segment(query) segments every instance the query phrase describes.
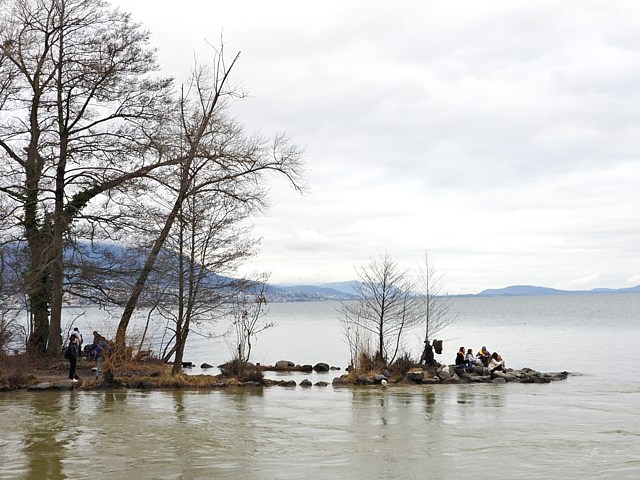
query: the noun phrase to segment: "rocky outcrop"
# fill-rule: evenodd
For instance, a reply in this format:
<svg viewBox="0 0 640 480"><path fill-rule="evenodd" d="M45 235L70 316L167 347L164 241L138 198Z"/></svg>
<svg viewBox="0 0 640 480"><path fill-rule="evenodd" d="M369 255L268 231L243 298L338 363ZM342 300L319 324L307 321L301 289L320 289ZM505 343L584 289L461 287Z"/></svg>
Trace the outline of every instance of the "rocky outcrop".
<svg viewBox="0 0 640 480"><path fill-rule="evenodd" d="M443 384L488 383L494 384L517 383L549 383L553 381L565 380L570 374L566 372L542 373L529 368L524 368L519 370L509 369L505 372L491 372L486 368L481 367L475 368L473 372L465 372L463 369L445 365L436 367L414 367L409 370L404 378L394 383L404 383L428 385ZM385 375L375 374L369 374L351 375L347 374L333 379L333 386L366 385L373 385L380 384L382 380L389 381Z"/></svg>

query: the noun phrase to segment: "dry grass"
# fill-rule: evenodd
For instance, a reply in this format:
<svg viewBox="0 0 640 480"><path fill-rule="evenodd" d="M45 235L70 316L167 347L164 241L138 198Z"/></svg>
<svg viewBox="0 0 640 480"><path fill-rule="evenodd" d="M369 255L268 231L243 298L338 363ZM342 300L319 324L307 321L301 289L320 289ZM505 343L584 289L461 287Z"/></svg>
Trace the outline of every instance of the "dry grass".
<svg viewBox="0 0 640 480"><path fill-rule="evenodd" d="M114 377L112 382L107 382L102 378L95 378L95 373L90 370L95 366L95 362L83 359L78 363L78 373L82 381L82 388L86 390L105 388L121 387L171 389L206 389L240 385L244 382L252 381L262 383L263 372L253 370L245 372L244 377L227 377L204 375L171 374L172 365L163 363L159 360L147 359L141 362L131 359L114 366ZM67 381L68 375L68 361L61 357L24 355L10 356L0 355L0 390L13 390L26 388L40 382L62 383Z"/></svg>

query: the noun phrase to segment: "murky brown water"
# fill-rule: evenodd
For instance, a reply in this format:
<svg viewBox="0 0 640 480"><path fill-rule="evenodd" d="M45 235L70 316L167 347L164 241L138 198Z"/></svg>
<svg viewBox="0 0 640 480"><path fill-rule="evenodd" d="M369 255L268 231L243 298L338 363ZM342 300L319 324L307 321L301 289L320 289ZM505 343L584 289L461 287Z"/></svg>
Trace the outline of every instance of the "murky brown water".
<svg viewBox="0 0 640 480"><path fill-rule="evenodd" d="M103 478L166 479L363 478L465 478L483 471L487 478L635 478L639 477L640 417L635 413L640 399L640 387L607 394L582 390L579 380L547 385L488 385L337 389L329 387L201 392L81 392L59 393L21 392L0 395L0 479L32 479Z"/></svg>

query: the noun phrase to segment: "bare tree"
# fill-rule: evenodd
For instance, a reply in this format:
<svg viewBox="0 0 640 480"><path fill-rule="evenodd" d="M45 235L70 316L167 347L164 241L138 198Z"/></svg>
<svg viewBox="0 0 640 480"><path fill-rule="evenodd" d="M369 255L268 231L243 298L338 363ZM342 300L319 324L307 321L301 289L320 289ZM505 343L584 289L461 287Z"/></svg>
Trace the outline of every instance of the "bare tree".
<svg viewBox="0 0 640 480"><path fill-rule="evenodd" d="M419 291L417 298L420 321L424 330L424 343L428 342L434 339L436 335L440 333L457 319L456 315L451 311L451 298L446 295L445 288L444 275L437 270L434 259L425 251L423 262L419 269L417 284Z"/></svg>
<svg viewBox="0 0 640 480"><path fill-rule="evenodd" d="M156 280L155 285L163 285L163 292L157 296L161 299L157 307L163 317L168 318L172 335L169 350L164 359L174 354L173 374L180 372L185 345L191 328L209 325L225 315L227 307L238 294L254 283L245 280L233 278L239 264L253 254L256 241L252 239L247 228L240 225L251 212L251 203L238 203L234 199L224 196L220 197L215 191L205 193L201 191L187 197L176 220L172 234L167 239L162 257L154 270L163 272L160 283Z"/></svg>
<svg viewBox="0 0 640 480"><path fill-rule="evenodd" d="M15 213L15 228L26 241L29 262L25 277L25 286L32 318L28 350L58 352L60 347L62 297L64 292L64 259L65 237L87 206L98 198L156 169L176 162L176 158L148 157L148 148L158 137L168 103L171 81L152 77L156 66L154 51L148 47L148 33L132 22L130 16L110 7L102 0L10 0L0 13L0 156L0 191Z"/></svg>
<svg viewBox="0 0 640 480"><path fill-rule="evenodd" d="M367 264L356 269L357 279L356 288L359 299L354 302L343 303L341 308L345 321L355 329L361 329L372 334L374 340L377 344L376 359L385 364L389 364L394 361L402 345L403 336L416 325L419 319L414 294L414 284L411 280L407 271L401 269L396 261L386 252Z"/></svg>
<svg viewBox="0 0 640 480"><path fill-rule="evenodd" d="M217 202L230 201L234 210L244 208L252 212L266 206L265 173L274 172L287 178L296 190L302 191L301 178L301 155L299 149L280 135L270 142L258 137L246 137L242 127L225 116L226 100L242 95L228 82L231 72L240 54L236 54L228 64L222 47L215 51L211 69L196 66L189 84L183 90L173 121L169 126L173 131L169 138L175 142L171 145L164 145L158 154L168 150L172 150L181 161L177 185L167 185L166 195L174 200L135 284L120 320L116 336L116 349L124 348L127 327L158 256L170 235L187 199L196 196L203 198L215 196Z"/></svg>
<svg viewBox="0 0 640 480"><path fill-rule="evenodd" d="M236 374L241 375L250 359L252 349L258 335L264 331L274 326L274 322L269 322L265 320L266 293L268 274L262 274L258 282L244 292L239 292L232 303L231 310L232 320L230 330L234 340L234 358L231 362L237 364L237 370Z"/></svg>

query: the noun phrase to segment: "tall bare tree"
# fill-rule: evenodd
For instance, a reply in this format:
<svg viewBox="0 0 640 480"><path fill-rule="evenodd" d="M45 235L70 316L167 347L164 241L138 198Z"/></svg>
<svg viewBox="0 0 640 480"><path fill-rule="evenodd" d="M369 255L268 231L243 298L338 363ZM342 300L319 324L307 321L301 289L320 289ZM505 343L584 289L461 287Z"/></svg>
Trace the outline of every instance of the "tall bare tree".
<svg viewBox="0 0 640 480"><path fill-rule="evenodd" d="M182 91L182 95L172 121L168 125L174 129L169 137L174 143L167 145L166 141L158 155L170 149L180 160L180 169L175 186L167 184L166 195L173 201L130 295L119 323L116 338L116 348L121 349L125 346L127 328L156 260L189 198L208 199L215 203L203 202L218 208L228 201L231 211L239 212L244 208L248 213L266 206L266 173L273 172L284 176L297 191L303 190L301 152L296 146L291 144L281 135L270 141L246 135L242 126L229 119L225 112L228 100L242 95L230 82L230 74L240 54L227 61L222 47L215 51L211 67L196 66L190 81Z"/></svg>
<svg viewBox="0 0 640 480"><path fill-rule="evenodd" d="M162 256L157 262L155 270L162 273L161 281L154 284L163 286L163 292L159 296L158 311L168 319L173 338L169 342L170 350L164 357L174 356L173 374L180 372L185 345L192 327L206 327L225 315L231 300L254 283L245 280L234 278L239 265L254 253L257 240L252 239L248 228L242 224L252 212L251 202L241 203L234 198L219 195L216 191L197 190L193 195L188 195L176 219L173 230L165 243ZM204 175L198 182L205 181Z"/></svg>
<svg viewBox="0 0 640 480"><path fill-rule="evenodd" d="M16 220L14 226L26 240L29 262L25 280L32 326L28 349L34 352L59 351L62 298L64 290L64 259L65 237L90 203L160 167L176 163L177 159L147 154L150 146L157 142L170 97L171 80L153 77L157 67L154 51L148 47L148 33L132 21L130 16L110 7L102 0L10 0L2 5L0 22L0 192L13 206Z"/></svg>
<svg viewBox="0 0 640 480"><path fill-rule="evenodd" d="M376 359L382 363L389 364L394 361L402 345L403 336L416 325L419 320L414 291L415 284L411 279L408 271L401 269L397 262L386 252L377 258L372 260L366 265L356 268L357 281L355 286L359 299L354 302L345 302L341 308L345 323L351 325L355 329L362 329L372 335L376 342Z"/></svg>

